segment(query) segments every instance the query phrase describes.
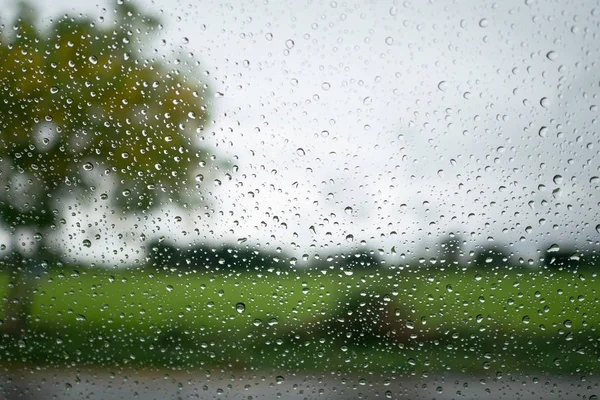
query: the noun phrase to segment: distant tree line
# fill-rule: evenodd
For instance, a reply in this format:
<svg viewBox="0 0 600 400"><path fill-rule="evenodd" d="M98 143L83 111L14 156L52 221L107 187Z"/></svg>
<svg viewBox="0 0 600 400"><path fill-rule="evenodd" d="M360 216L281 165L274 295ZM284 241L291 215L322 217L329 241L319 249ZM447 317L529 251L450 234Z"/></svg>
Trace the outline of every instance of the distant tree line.
<svg viewBox="0 0 600 400"><path fill-rule="evenodd" d="M579 249L570 244L549 244L539 251L539 255L531 262L513 253L508 245L495 242L480 246L468 253L465 249L466 242L457 235L452 234L441 240L438 246L437 265L456 265L474 269L480 269L485 270L505 268L543 268L549 270L571 270L576 269L580 270L593 268L599 263L596 249L589 245Z"/></svg>
<svg viewBox="0 0 600 400"><path fill-rule="evenodd" d="M295 265L294 258L285 253L236 245L207 245L201 244L180 246L167 241L155 241L150 244L147 265L156 268L176 268L182 270L195 270L199 272L204 270L215 271L258 271L289 267ZM306 259L301 268L307 270L316 270L329 269L347 271L376 269L382 265L382 261L373 250L340 252L323 256L315 255Z"/></svg>
<svg viewBox="0 0 600 400"><path fill-rule="evenodd" d="M383 269L394 267L393 260L385 260L378 251L367 249L341 251L324 255L307 256L299 265L294 258L284 252L231 244L211 245L207 244L187 245L177 245L166 240L155 240L149 244L146 266L158 269L174 269L200 272L251 271L266 271L289 268L297 265L300 270L311 271L331 270L350 274L354 272ZM585 248L580 250L568 245L548 245L532 263L509 250L509 246L493 243L469 251L465 251L465 242L459 236L449 236L442 239L437 246L438 252L434 263L428 262L420 263L418 255L405 262L404 267L434 270L440 268L456 267L476 270L521 269L543 268L549 270L582 270L595 268L598 263L598 256L593 248ZM29 259L16 252L3 252L0 256L0 270L10 265L22 265L30 263ZM61 258L53 254L48 254L45 259L46 264L55 266L68 265Z"/></svg>
<svg viewBox="0 0 600 400"><path fill-rule="evenodd" d="M176 268L181 270L212 271L229 271L233 270L244 271L251 271L266 270L284 266L284 262L289 263L289 259L285 255L265 250L252 249L248 247L222 245L218 246L205 245L180 246L164 241L155 241L149 247L148 266L159 268Z"/></svg>

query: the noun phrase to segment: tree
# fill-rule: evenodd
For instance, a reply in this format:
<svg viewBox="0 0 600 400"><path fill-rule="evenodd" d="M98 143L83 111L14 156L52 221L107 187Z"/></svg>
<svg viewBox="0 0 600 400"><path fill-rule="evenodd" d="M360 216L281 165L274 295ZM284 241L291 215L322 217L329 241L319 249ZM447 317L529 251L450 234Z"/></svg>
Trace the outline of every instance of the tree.
<svg viewBox="0 0 600 400"><path fill-rule="evenodd" d="M334 253L321 257L310 263L308 269L321 270L325 268L341 271L345 271L346 273L361 272L376 270L382 266L381 261L374 250L362 249L357 250L347 250L346 252Z"/></svg>
<svg viewBox="0 0 600 400"><path fill-rule="evenodd" d="M453 233L451 233L441 241L439 245L439 263L447 265L458 265L463 255L463 239L459 236Z"/></svg>
<svg viewBox="0 0 600 400"><path fill-rule="evenodd" d="M208 270L212 273L218 271L224 272L239 271L263 271L273 269L284 265L281 261L288 258L285 254L280 254L272 252L245 247L224 245L216 247L207 245L200 245L180 247L164 241L153 241L149 247L148 265L155 268L175 268L181 271L193 271L200 272Z"/></svg>
<svg viewBox="0 0 600 400"><path fill-rule="evenodd" d="M65 255L66 249L51 245L48 237L57 230L66 205L73 202L100 201L109 202L123 212L144 212L168 202L183 204L201 196L203 175L219 165L197 142L208 119L208 87L190 74L185 74L179 61L168 62L166 58L143 56L150 53L147 36L159 29L158 20L139 12L130 2L115 6L115 20L111 22L65 16L52 22L45 31L37 27L35 10L23 3L15 21L0 40L0 166L0 220L13 236L12 255L5 263L11 271L11 290L6 299L3 329L14 334L23 334L33 291L33 279L46 266ZM22 232L31 232L32 241L17 240Z"/></svg>
<svg viewBox="0 0 600 400"><path fill-rule="evenodd" d="M504 246L493 244L491 245L483 246L475 252L473 263L477 268L490 269L490 268L511 267L513 266L511 255Z"/></svg>
<svg viewBox="0 0 600 400"><path fill-rule="evenodd" d="M544 266L550 270L569 270L578 269L595 268L596 264L593 254L588 253L577 249L571 245L561 245L553 244L548 247L544 253Z"/></svg>

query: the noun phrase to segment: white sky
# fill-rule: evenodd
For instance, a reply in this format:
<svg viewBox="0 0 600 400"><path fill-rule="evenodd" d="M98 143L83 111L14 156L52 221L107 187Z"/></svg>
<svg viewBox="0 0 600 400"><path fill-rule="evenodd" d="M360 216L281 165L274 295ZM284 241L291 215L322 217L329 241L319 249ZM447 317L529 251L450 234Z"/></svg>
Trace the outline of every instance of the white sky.
<svg viewBox="0 0 600 400"><path fill-rule="evenodd" d="M99 259L101 254L117 264L126 254L136 257L131 243L116 255L105 252L141 232L150 234L157 225L165 236L179 242L220 242L248 238L247 244L296 252L331 252L339 246L391 249L417 251L453 230L477 244L492 240L514 245L516 255L528 258L552 242L597 240L600 163L597 124L600 88L598 75L600 6L593 2L497 1L403 1L255 1L237 2L156 0L137 3L164 21L165 29L158 38L167 41L166 47L195 53L214 90L224 95L213 100L215 122L206 141L223 157L238 158L239 171L210 195L216 212L210 217L174 219L178 212L154 215L147 221L118 221L114 230L105 221L103 237L88 250L78 244L94 234L71 225L71 238L63 239L75 254ZM87 13L98 15L103 7L112 11L114 4L60 0L38 0L44 15ZM122 240L115 237L115 231L130 235ZM549 128L543 138L538 133L542 126Z"/></svg>

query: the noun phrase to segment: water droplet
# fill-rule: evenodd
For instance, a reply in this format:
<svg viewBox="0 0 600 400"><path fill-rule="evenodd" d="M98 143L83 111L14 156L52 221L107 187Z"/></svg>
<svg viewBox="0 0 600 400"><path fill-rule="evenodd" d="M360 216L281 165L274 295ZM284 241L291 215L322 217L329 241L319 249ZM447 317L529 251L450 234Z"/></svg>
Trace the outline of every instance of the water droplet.
<svg viewBox="0 0 600 400"><path fill-rule="evenodd" d="M41 241L43 239L43 235L39 232L36 232L33 237L37 241Z"/></svg>
<svg viewBox="0 0 600 400"><path fill-rule="evenodd" d="M92 244L90 240L86 239L84 241L83 239L82 245L87 248L90 248Z"/></svg>
<svg viewBox="0 0 600 400"><path fill-rule="evenodd" d="M55 94L59 92L60 91L58 87L57 86L53 86L52 88L51 86L50 92L51 94Z"/></svg>
<svg viewBox="0 0 600 400"><path fill-rule="evenodd" d="M286 379L282 376L277 376L276 379L276 383L278 384L282 384L285 380Z"/></svg>
<svg viewBox="0 0 600 400"><path fill-rule="evenodd" d="M551 61L553 61L557 59L558 55L555 51L549 51L546 55L547 58Z"/></svg>
<svg viewBox="0 0 600 400"><path fill-rule="evenodd" d="M238 302L235 306L237 312L241 314L244 313L246 307L244 303L240 302Z"/></svg>
<svg viewBox="0 0 600 400"><path fill-rule="evenodd" d="M486 18L482 18L479 22L479 26L483 28L487 27L489 24L489 20Z"/></svg>
<svg viewBox="0 0 600 400"><path fill-rule="evenodd" d="M304 149L300 148L299 147L296 151L296 153L300 156L304 156L305 154L305 153Z"/></svg>
<svg viewBox="0 0 600 400"><path fill-rule="evenodd" d="M363 100L363 104L366 105L370 105L372 102L372 98L370 97L365 97Z"/></svg>
<svg viewBox="0 0 600 400"><path fill-rule="evenodd" d="M287 49L291 49L295 46L295 42L293 40L289 39L287 40L286 40L285 44L287 48Z"/></svg>
<svg viewBox="0 0 600 400"><path fill-rule="evenodd" d="M596 225L595 229L597 233L600 233L600 224Z"/></svg>
<svg viewBox="0 0 600 400"><path fill-rule="evenodd" d="M172 292L174 289L175 288L171 285L167 285L166 288L166 289L168 292Z"/></svg>
<svg viewBox="0 0 600 400"><path fill-rule="evenodd" d="M352 207L348 206L347 208L346 206L344 210L346 214L351 215L353 211Z"/></svg>
<svg viewBox="0 0 600 400"><path fill-rule="evenodd" d="M385 40L385 43L388 45L392 45L394 43L394 39L393 38L388 36Z"/></svg>
<svg viewBox="0 0 600 400"><path fill-rule="evenodd" d="M567 320L564 321L563 324L566 328L571 328L572 326L572 321L567 319Z"/></svg>
<svg viewBox="0 0 600 400"><path fill-rule="evenodd" d="M182 39L182 43L184 44L188 44L189 43L189 39L187 37L183 37Z"/></svg>
<svg viewBox="0 0 600 400"><path fill-rule="evenodd" d="M92 171L94 169L94 165L90 162L86 162L88 163L83 164L83 169L86 171Z"/></svg>
<svg viewBox="0 0 600 400"><path fill-rule="evenodd" d="M563 177L560 175L555 175L553 178L553 182L556 184L561 184L563 180Z"/></svg>
<svg viewBox="0 0 600 400"><path fill-rule="evenodd" d="M90 63L95 65L99 62L98 61L97 57L92 55L92 56L89 57L89 59Z"/></svg>
<svg viewBox="0 0 600 400"><path fill-rule="evenodd" d="M440 81L438 84L438 88L439 90L444 92L445 90L446 92L447 86L447 82L445 81Z"/></svg>
<svg viewBox="0 0 600 400"><path fill-rule="evenodd" d="M542 97L540 100L540 105L545 108L549 108L548 107L550 103L547 97Z"/></svg>
<svg viewBox="0 0 600 400"><path fill-rule="evenodd" d="M128 152L123 152L121 155L122 158L125 159L129 158L129 156L130 156Z"/></svg>
<svg viewBox="0 0 600 400"><path fill-rule="evenodd" d="M354 236L351 234L350 234L346 236L346 241L351 242L355 241L354 240Z"/></svg>
<svg viewBox="0 0 600 400"><path fill-rule="evenodd" d="M398 9L395 7L391 7L389 10L389 14L392 16L396 16L398 13Z"/></svg>
<svg viewBox="0 0 600 400"><path fill-rule="evenodd" d="M321 86L323 90L327 91L327 89L328 91L331 87L330 83L327 82L323 82Z"/></svg>
<svg viewBox="0 0 600 400"><path fill-rule="evenodd" d="M522 318L522 322L525 324L529 324L530 320L530 317L527 315L526 315Z"/></svg>
<svg viewBox="0 0 600 400"><path fill-rule="evenodd" d="M547 250L547 252L558 252L560 250L560 246L557 244L552 244Z"/></svg>
<svg viewBox="0 0 600 400"><path fill-rule="evenodd" d="M548 132L548 128L546 126L542 126L539 131L538 134L540 137L546 137Z"/></svg>

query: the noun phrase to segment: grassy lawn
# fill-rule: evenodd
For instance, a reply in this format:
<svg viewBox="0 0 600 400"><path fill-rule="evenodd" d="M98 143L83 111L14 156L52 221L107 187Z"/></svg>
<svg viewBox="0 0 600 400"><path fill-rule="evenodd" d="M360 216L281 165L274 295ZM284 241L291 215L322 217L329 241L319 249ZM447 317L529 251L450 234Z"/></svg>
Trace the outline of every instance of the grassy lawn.
<svg viewBox="0 0 600 400"><path fill-rule="evenodd" d="M185 274L131 270L56 270L39 281L29 335L20 343L0 338L5 357L0 357L0 363L79 363L106 365L129 363L150 366L225 367L230 368L335 369L400 371L516 369L559 371L568 367L597 372L598 344L596 332L600 321L598 310L598 279L590 273L546 272L451 272L363 271L349 275L332 271L273 273ZM0 298L5 296L9 278L0 274ZM362 340L349 339L360 335L362 329L368 332ZM350 326L352 318L358 318L359 327Z"/></svg>

